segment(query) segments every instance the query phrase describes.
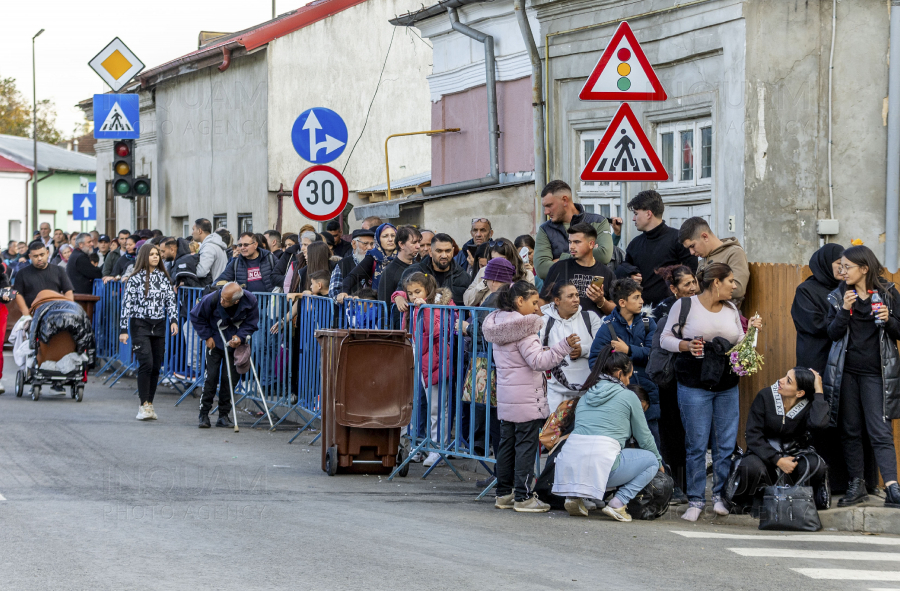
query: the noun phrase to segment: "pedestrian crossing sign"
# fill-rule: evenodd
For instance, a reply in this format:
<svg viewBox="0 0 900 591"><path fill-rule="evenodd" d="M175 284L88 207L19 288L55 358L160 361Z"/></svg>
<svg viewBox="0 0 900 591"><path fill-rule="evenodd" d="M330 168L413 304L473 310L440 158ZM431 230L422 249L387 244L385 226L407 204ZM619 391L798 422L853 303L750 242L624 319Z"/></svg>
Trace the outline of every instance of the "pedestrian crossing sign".
<svg viewBox="0 0 900 591"><path fill-rule="evenodd" d="M117 36L99 53L89 62L89 66L109 85L113 92L117 92L135 76L144 69L144 65L137 57Z"/></svg>
<svg viewBox="0 0 900 591"><path fill-rule="evenodd" d="M584 86L579 95L580 100L651 101L663 101L667 99L667 95L628 23L624 21L619 25Z"/></svg>
<svg viewBox="0 0 900 591"><path fill-rule="evenodd" d="M586 181L668 181L668 174L661 162L628 103L622 103L581 173L581 179Z"/></svg>
<svg viewBox="0 0 900 591"><path fill-rule="evenodd" d="M94 139L139 139L140 135L139 118L139 96L135 94L96 94L93 103Z"/></svg>

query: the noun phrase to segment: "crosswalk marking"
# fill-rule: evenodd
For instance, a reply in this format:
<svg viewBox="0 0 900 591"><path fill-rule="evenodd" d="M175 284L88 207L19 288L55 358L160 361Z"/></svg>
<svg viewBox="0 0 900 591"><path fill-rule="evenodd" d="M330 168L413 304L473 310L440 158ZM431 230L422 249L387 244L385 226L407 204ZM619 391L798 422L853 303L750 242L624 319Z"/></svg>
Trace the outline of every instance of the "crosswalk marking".
<svg viewBox="0 0 900 591"><path fill-rule="evenodd" d="M6 499L1 493L0 496L0 501L6 501Z"/></svg>
<svg viewBox="0 0 900 591"><path fill-rule="evenodd" d="M814 579L846 580L867 581L900 581L900 571L883 571L840 569L795 568L790 570Z"/></svg>
<svg viewBox="0 0 900 591"><path fill-rule="evenodd" d="M834 551L807 550L790 548L729 548L729 550L741 556L752 557L763 557L816 559L833 560L851 560L881 562L895 562L900 561L900 553L886 552Z"/></svg>
<svg viewBox="0 0 900 591"><path fill-rule="evenodd" d="M896 546L900 546L900 538L891 538L876 536L864 536L844 535L772 534L759 535L747 534L728 534L708 532L671 530L671 532L688 538L769 541L783 542L787 540L797 542L813 542Z"/></svg>

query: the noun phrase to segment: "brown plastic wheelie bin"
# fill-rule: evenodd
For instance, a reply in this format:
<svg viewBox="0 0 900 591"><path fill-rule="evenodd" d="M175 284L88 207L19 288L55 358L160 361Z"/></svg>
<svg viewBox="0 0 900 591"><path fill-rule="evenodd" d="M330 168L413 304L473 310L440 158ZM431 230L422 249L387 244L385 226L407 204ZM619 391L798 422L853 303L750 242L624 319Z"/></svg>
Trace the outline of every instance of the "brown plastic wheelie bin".
<svg viewBox="0 0 900 591"><path fill-rule="evenodd" d="M413 350L406 331L333 329L316 331L315 335L321 347L322 470L331 475L338 473L390 473L405 457L407 450L401 448L401 430L409 424L412 416L414 367ZM399 475L406 476L406 467Z"/></svg>

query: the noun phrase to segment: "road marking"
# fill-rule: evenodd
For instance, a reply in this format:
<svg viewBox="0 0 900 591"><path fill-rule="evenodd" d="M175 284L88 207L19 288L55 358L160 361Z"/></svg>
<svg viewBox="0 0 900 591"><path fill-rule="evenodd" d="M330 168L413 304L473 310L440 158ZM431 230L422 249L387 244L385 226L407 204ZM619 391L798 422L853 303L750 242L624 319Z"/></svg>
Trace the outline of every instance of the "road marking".
<svg viewBox="0 0 900 591"><path fill-rule="evenodd" d="M792 568L792 570L798 573L814 579L844 580L871 581L900 581L900 571L877 571L867 570L833 569L799 568Z"/></svg>
<svg viewBox="0 0 900 591"><path fill-rule="evenodd" d="M6 499L1 493L0 496L0 501L6 501Z"/></svg>
<svg viewBox="0 0 900 591"><path fill-rule="evenodd" d="M896 588L871 588L867 591L900 591L900 589Z"/></svg>
<svg viewBox="0 0 900 591"><path fill-rule="evenodd" d="M780 535L728 534L671 530L671 532L688 538L742 540L772 541L817 542L900 546L900 538L890 538L875 536L829 535L810 535L802 534L792 535L788 534Z"/></svg>
<svg viewBox="0 0 900 591"><path fill-rule="evenodd" d="M841 560L878 561L893 562L900 561L900 553L886 552L831 551L807 550L787 548L729 548L729 550L739 555L747 557L801 558L806 559Z"/></svg>

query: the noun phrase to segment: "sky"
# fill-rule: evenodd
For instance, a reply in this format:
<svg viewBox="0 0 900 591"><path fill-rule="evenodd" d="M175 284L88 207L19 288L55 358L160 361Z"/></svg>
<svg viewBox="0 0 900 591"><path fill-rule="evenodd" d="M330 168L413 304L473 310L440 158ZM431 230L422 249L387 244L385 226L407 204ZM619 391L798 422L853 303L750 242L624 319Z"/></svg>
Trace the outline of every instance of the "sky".
<svg viewBox="0 0 900 591"><path fill-rule="evenodd" d="M68 137L76 124L83 121L83 113L75 104L95 94L107 92L109 88L88 65L89 61L117 36L138 56L148 69L195 50L199 31L234 32L271 19L273 0L157 0L146 4L108 0L33 0L26 2L11 0L0 5L0 36L6 44L0 54L0 78L13 77L30 104L32 100L31 37L41 29L46 30L35 42L38 100L51 99L56 103L58 128ZM305 4L309 0L277 0L277 13L282 14Z"/></svg>

